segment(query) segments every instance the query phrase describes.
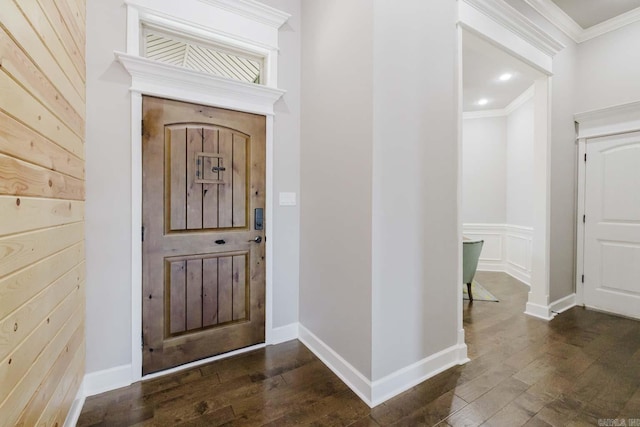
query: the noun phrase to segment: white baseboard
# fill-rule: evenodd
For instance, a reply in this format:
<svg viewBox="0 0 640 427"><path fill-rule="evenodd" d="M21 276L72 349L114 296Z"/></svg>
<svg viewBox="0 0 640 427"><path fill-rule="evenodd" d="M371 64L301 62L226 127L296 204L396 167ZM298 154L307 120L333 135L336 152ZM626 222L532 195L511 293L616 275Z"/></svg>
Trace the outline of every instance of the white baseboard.
<svg viewBox="0 0 640 427"><path fill-rule="evenodd" d="M487 261L479 260L477 270L479 271L502 272L506 272L505 263L500 261Z"/></svg>
<svg viewBox="0 0 640 427"><path fill-rule="evenodd" d="M267 342L269 345L273 345L296 339L298 338L299 334L298 326L300 325L296 322L290 324L272 329Z"/></svg>
<svg viewBox="0 0 640 427"><path fill-rule="evenodd" d="M559 314L570 309L577 305L576 293L573 293L556 301L550 304L550 311L555 314Z"/></svg>
<svg viewBox="0 0 640 427"><path fill-rule="evenodd" d="M456 365L468 362L466 344L452 346L415 363L390 374L378 380L372 382L345 360L329 346L301 324L299 328L300 335L298 339L306 346L353 391L370 407L374 407L420 383L431 377Z"/></svg>
<svg viewBox="0 0 640 427"><path fill-rule="evenodd" d="M457 348L458 350L458 360L460 365L464 364L470 361L468 357L468 348L465 341L465 331L462 327L458 332Z"/></svg>
<svg viewBox="0 0 640 427"><path fill-rule="evenodd" d="M69 411L64 422L63 427L75 427L82 411L86 396L84 390L84 379L80 384L80 385L75 398Z"/></svg>
<svg viewBox="0 0 640 427"><path fill-rule="evenodd" d="M393 373L373 382L371 391L372 399L372 407L378 405L395 396L452 367L466 362L466 345L463 350L460 345L454 345ZM464 351L465 357L462 361L459 356Z"/></svg>
<svg viewBox="0 0 640 427"><path fill-rule="evenodd" d="M553 319L553 314L552 314L549 306L545 306L529 302L527 302L525 312L525 314L545 320L549 321Z"/></svg>
<svg viewBox="0 0 640 427"><path fill-rule="evenodd" d="M119 388L128 386L132 383L131 372L131 365L129 364L94 372L85 375L83 383L84 383L84 393L85 397L91 396Z"/></svg>
<svg viewBox="0 0 640 427"><path fill-rule="evenodd" d="M553 319L557 315L577 305L576 294L574 293L553 302L547 306L542 305L529 302L526 305L525 314L543 319L548 321Z"/></svg>
<svg viewBox="0 0 640 427"><path fill-rule="evenodd" d="M371 396L371 382L360 372L343 358L329 346L300 323L299 328L299 340L311 351L331 370L359 397L369 406L373 407Z"/></svg>
<svg viewBox="0 0 640 427"><path fill-rule="evenodd" d="M530 272L526 272L514 265L509 263L507 263L503 271L513 277L527 285L530 286L531 276Z"/></svg>

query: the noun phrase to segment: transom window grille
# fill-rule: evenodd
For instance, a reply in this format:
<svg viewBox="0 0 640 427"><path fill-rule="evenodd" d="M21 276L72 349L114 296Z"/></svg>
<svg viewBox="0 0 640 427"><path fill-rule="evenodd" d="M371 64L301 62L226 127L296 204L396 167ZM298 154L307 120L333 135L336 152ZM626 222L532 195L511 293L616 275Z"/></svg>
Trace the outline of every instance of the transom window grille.
<svg viewBox="0 0 640 427"><path fill-rule="evenodd" d="M147 29L144 33L144 56L151 59L178 66L218 76L251 83L261 84L261 78L262 60L230 52L216 46L202 44L175 36L162 33L152 29Z"/></svg>

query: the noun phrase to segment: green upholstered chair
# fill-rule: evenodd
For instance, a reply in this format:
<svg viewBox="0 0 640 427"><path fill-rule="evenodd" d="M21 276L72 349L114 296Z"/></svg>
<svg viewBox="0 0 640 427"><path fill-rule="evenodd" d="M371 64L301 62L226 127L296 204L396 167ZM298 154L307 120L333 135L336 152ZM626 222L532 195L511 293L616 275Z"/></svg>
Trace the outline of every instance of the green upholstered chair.
<svg viewBox="0 0 640 427"><path fill-rule="evenodd" d="M463 241L463 283L466 283L468 291L469 300L473 301L471 285L476 272L479 259L483 245L483 240L476 241Z"/></svg>

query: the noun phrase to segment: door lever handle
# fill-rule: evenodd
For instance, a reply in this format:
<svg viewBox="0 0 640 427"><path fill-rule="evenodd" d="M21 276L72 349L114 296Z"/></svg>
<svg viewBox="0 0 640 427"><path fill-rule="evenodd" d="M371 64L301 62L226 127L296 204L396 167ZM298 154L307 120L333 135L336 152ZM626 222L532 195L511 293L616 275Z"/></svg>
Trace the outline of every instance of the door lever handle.
<svg viewBox="0 0 640 427"><path fill-rule="evenodd" d="M218 239L220 240L216 240L215 243L221 245L226 243L226 241L222 239Z"/></svg>
<svg viewBox="0 0 640 427"><path fill-rule="evenodd" d="M250 242L261 243L262 241L262 237L260 236L258 236L248 242Z"/></svg>

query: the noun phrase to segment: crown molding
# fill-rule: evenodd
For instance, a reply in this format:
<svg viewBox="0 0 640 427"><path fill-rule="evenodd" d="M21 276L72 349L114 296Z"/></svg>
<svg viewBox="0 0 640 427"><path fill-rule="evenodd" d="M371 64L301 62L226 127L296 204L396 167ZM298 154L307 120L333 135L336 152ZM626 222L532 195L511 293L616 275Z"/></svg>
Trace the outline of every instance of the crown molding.
<svg viewBox="0 0 640 427"><path fill-rule="evenodd" d="M469 119L488 118L508 116L521 106L527 101L533 98L535 92L534 85L532 85L519 95L505 107L501 109L483 110L468 112L463 112L463 119Z"/></svg>
<svg viewBox="0 0 640 427"><path fill-rule="evenodd" d="M517 97L508 105L504 109L505 115L509 115L521 106L526 102L534 97L535 91L535 85L533 84L523 92Z"/></svg>
<svg viewBox="0 0 640 427"><path fill-rule="evenodd" d="M577 43L580 43L584 29L578 24L558 6L552 0L525 0L526 3L539 13L546 19Z"/></svg>
<svg viewBox="0 0 640 427"><path fill-rule="evenodd" d="M466 3L497 22L535 47L546 54L552 57L566 46L545 32L534 23L519 12L514 8L502 0L462 0Z"/></svg>
<svg viewBox="0 0 640 427"><path fill-rule="evenodd" d="M277 50L277 44L269 43L264 43L251 38L244 37L204 25L166 13L161 10L150 8L147 4L142 4L137 0L125 0L125 4L137 12L138 25L142 24L150 26L154 26L158 29L164 31L169 31L201 40L207 42L215 41L229 47L244 50L250 54L262 53L255 50L257 48L264 52L271 50ZM136 38L136 43L139 43Z"/></svg>
<svg viewBox="0 0 640 427"><path fill-rule="evenodd" d="M131 91L151 95L167 97L174 99L191 102L195 99L203 99L203 94L215 94L215 104L212 105L260 114L274 115L273 104L287 92L283 90L251 83L241 82L204 73L121 52L114 52L116 58L132 77Z"/></svg>
<svg viewBox="0 0 640 427"><path fill-rule="evenodd" d="M281 27L291 16L291 15L266 5L253 0L200 0L200 1L245 17L252 20L277 28Z"/></svg>
<svg viewBox="0 0 640 427"><path fill-rule="evenodd" d="M607 33L618 29L635 22L640 21L640 7L627 12L585 29L577 23L558 6L552 0L523 0L530 6L551 23L577 43L581 43Z"/></svg>
<svg viewBox="0 0 640 427"><path fill-rule="evenodd" d="M621 28L627 25L640 21L640 7L630 11L588 28L583 31L580 43L607 33Z"/></svg>

